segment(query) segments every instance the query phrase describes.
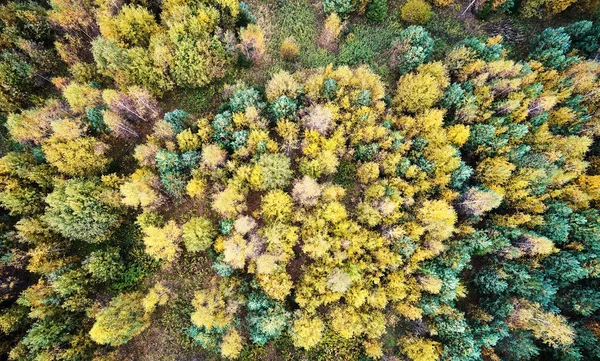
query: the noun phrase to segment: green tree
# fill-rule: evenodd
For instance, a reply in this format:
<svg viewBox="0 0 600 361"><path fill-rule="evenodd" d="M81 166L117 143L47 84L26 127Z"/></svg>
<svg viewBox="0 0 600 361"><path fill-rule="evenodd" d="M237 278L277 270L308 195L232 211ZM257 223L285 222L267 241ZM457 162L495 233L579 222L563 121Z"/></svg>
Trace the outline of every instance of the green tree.
<svg viewBox="0 0 600 361"><path fill-rule="evenodd" d="M48 206L44 215L44 220L54 229L66 237L75 240L96 243L108 240L122 222L122 213L118 193L114 189L104 186L96 179L90 180L72 179L57 185L53 192L48 195L46 199Z"/></svg>
<svg viewBox="0 0 600 361"><path fill-rule="evenodd" d="M416 68L420 65L428 61L433 51L434 42L429 33L419 26L410 26L402 31L398 39L394 44L390 62L391 66L399 71L401 75L405 75Z"/></svg>
<svg viewBox="0 0 600 361"><path fill-rule="evenodd" d="M368 20L373 23L381 23L387 16L388 9L387 0L374 0L369 3L367 8L366 15Z"/></svg>

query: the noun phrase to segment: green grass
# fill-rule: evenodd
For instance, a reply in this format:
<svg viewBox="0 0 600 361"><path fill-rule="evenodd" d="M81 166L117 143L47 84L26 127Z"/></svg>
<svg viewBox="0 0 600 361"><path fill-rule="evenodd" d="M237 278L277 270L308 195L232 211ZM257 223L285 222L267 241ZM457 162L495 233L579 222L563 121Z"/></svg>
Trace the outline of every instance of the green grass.
<svg viewBox="0 0 600 361"><path fill-rule="evenodd" d="M350 31L340 48L337 61L338 64L347 65L352 65L367 64L376 67L387 63L387 57L385 56L388 52L390 46L400 33L402 29L397 23L389 23L384 25L356 25L349 28Z"/></svg>
<svg viewBox="0 0 600 361"><path fill-rule="evenodd" d="M285 2L276 8L274 12L273 37L273 47L277 49L282 40L290 36L294 36L300 48L300 53L298 59L302 66L307 68L324 66L334 61L335 57L324 49L320 48L317 44L320 29L318 25L319 23L315 11L307 0L291 0Z"/></svg>

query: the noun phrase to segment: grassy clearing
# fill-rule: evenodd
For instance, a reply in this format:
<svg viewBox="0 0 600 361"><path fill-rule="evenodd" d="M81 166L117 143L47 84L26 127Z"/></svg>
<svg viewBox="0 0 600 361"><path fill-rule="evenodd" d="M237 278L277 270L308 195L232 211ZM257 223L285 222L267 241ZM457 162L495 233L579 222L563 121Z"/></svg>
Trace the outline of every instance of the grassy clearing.
<svg viewBox="0 0 600 361"><path fill-rule="evenodd" d="M337 64L354 66L362 64L366 64L383 77L386 78L390 76L390 70L387 64L390 54L392 44L403 29L397 22L389 22L382 25L373 25L363 24L349 27L349 32L341 44L337 60Z"/></svg>
<svg viewBox="0 0 600 361"><path fill-rule="evenodd" d="M274 32L273 31L272 45L274 52L278 54L278 46L286 37L293 36L298 43L300 50L298 61L302 67L308 68L324 66L335 61L334 55L323 49L318 46L317 41L320 30L320 26L323 22L320 2L316 2L312 4L307 0L292 0L284 2L274 10L273 24Z"/></svg>

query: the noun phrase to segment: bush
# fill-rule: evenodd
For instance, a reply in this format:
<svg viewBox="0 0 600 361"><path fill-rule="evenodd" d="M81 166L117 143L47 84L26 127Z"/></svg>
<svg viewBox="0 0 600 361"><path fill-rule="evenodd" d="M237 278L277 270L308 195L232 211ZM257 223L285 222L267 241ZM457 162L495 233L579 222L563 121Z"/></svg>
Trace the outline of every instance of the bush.
<svg viewBox="0 0 600 361"><path fill-rule="evenodd" d="M431 6L423 0L409 0L401 7L401 16L402 20L410 24L423 25L427 24L431 18L432 15Z"/></svg>
<svg viewBox="0 0 600 361"><path fill-rule="evenodd" d="M369 21L373 23L380 23L386 18L388 9L387 0L372 0L369 4L367 9L366 16Z"/></svg>

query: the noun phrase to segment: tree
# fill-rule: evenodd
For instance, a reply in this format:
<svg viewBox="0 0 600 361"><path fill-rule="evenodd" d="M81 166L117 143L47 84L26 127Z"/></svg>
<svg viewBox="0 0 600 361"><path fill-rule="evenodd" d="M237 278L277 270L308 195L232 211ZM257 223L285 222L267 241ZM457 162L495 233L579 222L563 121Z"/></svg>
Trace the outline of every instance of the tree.
<svg viewBox="0 0 600 361"><path fill-rule="evenodd" d="M409 0L402 6L401 11L401 16L402 20L409 23L409 24L424 25L428 23L432 15L431 6L423 0Z"/></svg>
<svg viewBox="0 0 600 361"><path fill-rule="evenodd" d="M219 329L223 329L229 325L233 320L231 316L227 312L226 303L222 296L217 289L204 289L196 292L192 303L196 310L191 315L191 320L194 325L201 327L209 331L215 328Z"/></svg>
<svg viewBox="0 0 600 361"><path fill-rule="evenodd" d="M148 45L152 34L158 31L158 26L153 15L145 8L139 5L126 5L121 8L116 16L101 15L99 19L99 25L100 31L103 37L116 43L123 47L134 47L138 46L143 47Z"/></svg>
<svg viewBox="0 0 600 361"><path fill-rule="evenodd" d="M238 357L243 347L243 340L235 328L231 328L223 337L221 345L221 355L224 357L233 359Z"/></svg>
<svg viewBox="0 0 600 361"><path fill-rule="evenodd" d="M159 182L159 178L146 168L137 169L131 176L130 180L124 183L120 187L120 193L122 197L122 203L127 206L136 207L140 206L146 209L153 209L162 203L162 197L154 187Z"/></svg>
<svg viewBox="0 0 600 361"><path fill-rule="evenodd" d="M249 295L247 305L249 312L247 317L250 328L250 334L252 341L256 344L263 345L271 339L279 337L282 332L286 330L289 319L289 313L280 305L261 293L254 292Z"/></svg>
<svg viewBox="0 0 600 361"><path fill-rule="evenodd" d="M209 170L213 170L218 169L216 168L225 164L227 157L227 152L219 147L218 145L214 144L207 144L202 147L202 162L203 166Z"/></svg>
<svg viewBox="0 0 600 361"><path fill-rule="evenodd" d="M533 304L525 300L516 300L515 311L510 321L511 326L514 327L531 331L535 337L547 344L554 347L567 346L573 343L574 330L566 323L566 319L562 316L552 313L543 311L539 304Z"/></svg>
<svg viewBox="0 0 600 361"><path fill-rule="evenodd" d="M561 69L566 67L576 61L578 59L566 56L571 46L571 40L569 36L565 31L564 28L559 28L555 29L551 28L546 28L541 34L534 38L532 45L532 52L530 53L532 58L541 62L546 66Z"/></svg>
<svg viewBox="0 0 600 361"><path fill-rule="evenodd" d="M194 217L182 226L182 238L187 250L191 252L203 251L208 249L211 246L213 241L217 234L216 228L211 221L203 217Z"/></svg>
<svg viewBox="0 0 600 361"><path fill-rule="evenodd" d="M40 144L45 139L51 135L51 125L53 121L61 118L66 110L66 105L62 102L54 100L55 101L48 101L43 107L26 110L19 114L13 113L9 114L6 121L6 127L13 139L22 144Z"/></svg>
<svg viewBox="0 0 600 361"><path fill-rule="evenodd" d="M322 193L321 186L312 178L308 176L305 176L301 179L296 181L292 191L292 195L295 201L304 206L314 206L317 202Z"/></svg>
<svg viewBox="0 0 600 361"><path fill-rule="evenodd" d="M578 50L583 56L591 59L597 54L600 47L600 26L590 21L585 20L572 23L565 27L565 31L569 36L571 40L571 47Z"/></svg>
<svg viewBox="0 0 600 361"><path fill-rule="evenodd" d="M317 131L320 135L325 135L329 132L334 122L332 109L319 105L312 106L314 107L309 108L307 113L302 119L303 124L307 129Z"/></svg>
<svg viewBox="0 0 600 361"><path fill-rule="evenodd" d="M304 348L305 349L310 349L318 344L322 337L324 328L324 324L318 317L312 318L302 315L294 320L291 331L293 341L295 346Z"/></svg>
<svg viewBox="0 0 600 361"><path fill-rule="evenodd" d="M454 225L456 221L456 215L454 212L453 208L443 201L439 200L434 201L425 201L419 211L418 216L419 219L430 236L435 239L446 239L451 236L454 231Z"/></svg>
<svg viewBox="0 0 600 361"><path fill-rule="evenodd" d="M174 222L174 221L170 221L162 227L150 226L144 229L144 242L146 249L146 253L155 259L164 261L168 264L175 260L176 257L180 251L179 244L182 234L180 227Z"/></svg>
<svg viewBox="0 0 600 361"><path fill-rule="evenodd" d="M419 26L411 26L401 31L399 38L394 44L392 54L390 58L390 65L399 71L401 75L405 75L416 68L420 65L428 61L433 51L434 42L429 33Z"/></svg>
<svg viewBox="0 0 600 361"><path fill-rule="evenodd" d="M474 188L469 188L466 192L462 194L457 203L458 209L462 214L480 216L489 211L501 205L502 197L492 191L487 191Z"/></svg>
<svg viewBox="0 0 600 361"><path fill-rule="evenodd" d="M93 252L86 258L84 268L91 274L93 278L99 281L108 283L118 281L125 269L122 258L119 253L118 249L111 249L107 250L101 250Z"/></svg>
<svg viewBox="0 0 600 361"><path fill-rule="evenodd" d="M351 12L355 10L354 5L351 0L323 0L322 2L324 14L325 13L329 15L334 14L338 15L342 19L347 19Z"/></svg>
<svg viewBox="0 0 600 361"><path fill-rule="evenodd" d="M53 192L48 195L46 199L48 206L44 215L44 220L53 228L64 236L74 240L96 243L108 240L122 222L122 214L118 194L115 190L102 185L98 179L86 180L72 179L57 185Z"/></svg>
<svg viewBox="0 0 600 361"><path fill-rule="evenodd" d="M387 4L387 0L373 0L368 4L366 15L368 20L373 23L379 23L383 21L387 16L388 8Z"/></svg>
<svg viewBox="0 0 600 361"><path fill-rule="evenodd" d="M269 190L286 187L288 185L293 173L291 169L289 158L282 154L277 153L273 154L262 154L252 169L252 172L250 182L254 188L262 190Z"/></svg>
<svg viewBox="0 0 600 361"><path fill-rule="evenodd" d="M265 43L263 31L257 24L250 24L245 28L241 29L239 34L240 42L238 48L242 56L248 61L255 63L260 63L263 59L265 55Z"/></svg>
<svg viewBox="0 0 600 361"><path fill-rule="evenodd" d="M342 20L337 12L331 12L328 16L325 22L325 25L319 37L319 45L327 49L331 50L335 50L337 47L337 41L340 34L343 28Z"/></svg>
<svg viewBox="0 0 600 361"><path fill-rule="evenodd" d="M93 2L89 0L80 1L66 0L52 0L50 3L52 8L48 13L49 21L66 34L61 38L57 40L56 47L63 61L71 65L75 65L92 59L89 46L91 41L99 34L99 30L95 20Z"/></svg>
<svg viewBox="0 0 600 361"><path fill-rule="evenodd" d="M293 203L291 197L281 190L274 190L267 193L261 200L261 212L266 221L270 222L281 221L285 221L291 216Z"/></svg>
<svg viewBox="0 0 600 361"><path fill-rule="evenodd" d="M110 161L106 156L108 146L104 143L92 137L86 137L82 137L70 140L64 140L56 138L52 138L42 145L42 149L48 162L64 174L72 176L86 176L98 174L104 170Z"/></svg>
<svg viewBox="0 0 600 361"><path fill-rule="evenodd" d="M443 88L448 85L448 81L443 69L441 67L442 76L438 77L433 71L437 71L438 69L422 66L418 68L416 73L410 73L403 76L399 79L395 98L393 103L398 112L418 113L430 108L442 98L443 92ZM442 65L436 65L437 68Z"/></svg>
<svg viewBox="0 0 600 361"><path fill-rule="evenodd" d="M400 345L404 353L413 360L418 361L437 361L440 356L440 352L441 344L435 341L422 338L408 337L403 337L399 342Z"/></svg>
<svg viewBox="0 0 600 361"><path fill-rule="evenodd" d="M273 102L283 96L287 97L289 99L295 99L300 93L300 86L294 77L289 73L285 71L280 71L272 76L268 82L266 86L266 96L268 101Z"/></svg>
<svg viewBox="0 0 600 361"><path fill-rule="evenodd" d="M241 212L246 208L244 195L238 191L235 187L230 186L221 192L214 195L212 204L212 208L218 213L223 216L228 218L232 218Z"/></svg>
<svg viewBox="0 0 600 361"><path fill-rule="evenodd" d="M206 39L195 41L193 39L185 38L176 44L176 49L174 55L174 63L173 76L175 81L178 85L190 87L201 87L208 84L224 75L228 60L225 55L225 49L220 43Z"/></svg>
<svg viewBox="0 0 600 361"><path fill-rule="evenodd" d="M115 346L119 346L128 342L134 337L143 332L150 324L150 317L154 310L156 305L164 305L168 298L167 294L168 290L158 283L150 291L147 295L138 292L121 294L111 300L109 304L95 315L96 320L89 332L91 339L100 344Z"/></svg>
<svg viewBox="0 0 600 361"><path fill-rule="evenodd" d="M96 321L89 332L92 340L100 344L107 344L113 346L118 346L126 343L146 329L150 325L150 320L144 316L145 312L142 302L143 294L139 293L126 293L118 296L111 300L107 307L101 310L96 316Z"/></svg>

